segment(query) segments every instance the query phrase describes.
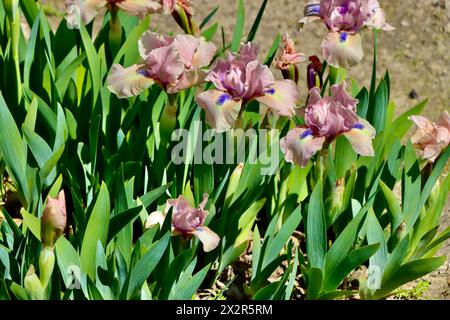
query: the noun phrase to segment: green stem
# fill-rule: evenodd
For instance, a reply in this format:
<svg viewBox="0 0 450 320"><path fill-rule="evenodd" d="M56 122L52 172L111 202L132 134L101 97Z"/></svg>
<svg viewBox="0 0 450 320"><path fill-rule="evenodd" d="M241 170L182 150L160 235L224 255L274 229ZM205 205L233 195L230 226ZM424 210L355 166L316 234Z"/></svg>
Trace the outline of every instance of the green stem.
<svg viewBox="0 0 450 320"><path fill-rule="evenodd" d="M337 68L330 65L329 69L329 73L330 85L335 85L345 81L347 73L347 70L343 68Z"/></svg>

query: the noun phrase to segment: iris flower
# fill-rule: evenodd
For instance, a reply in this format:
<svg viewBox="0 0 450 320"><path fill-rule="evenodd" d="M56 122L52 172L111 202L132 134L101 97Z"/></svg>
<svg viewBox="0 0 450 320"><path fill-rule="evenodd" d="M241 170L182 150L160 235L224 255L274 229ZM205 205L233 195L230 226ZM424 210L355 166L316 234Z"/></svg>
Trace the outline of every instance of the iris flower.
<svg viewBox="0 0 450 320"><path fill-rule="evenodd" d="M67 11L66 20L69 28L79 28L79 21L80 17L83 24L88 24L94 19L101 9L106 7L109 11L113 12L119 9L123 10L130 15L142 18L149 14L159 12L164 8L160 1L148 0L67 0L66 5Z"/></svg>
<svg viewBox="0 0 450 320"><path fill-rule="evenodd" d="M149 87L155 82L169 93L175 93L193 86L204 80L206 74L201 68L208 66L211 62L216 52L216 47L212 44L203 40L190 35L179 35L172 37L151 32L146 32L139 41L139 49L142 63L133 65L127 68L120 65L113 65L112 70L108 78L108 88L120 98L130 97L137 95Z"/></svg>
<svg viewBox="0 0 450 320"><path fill-rule="evenodd" d="M322 52L323 56L328 63L335 67L349 67L358 63L364 56L361 37L359 33L364 26L373 29L382 29L386 31L391 31L396 29L386 22L384 10L381 7L377 0L322 0L320 1L311 1L305 6L304 11L305 17L299 21L301 27L305 24L317 20L322 20L325 24L329 31L326 37L322 43Z"/></svg>
<svg viewBox="0 0 450 320"><path fill-rule="evenodd" d="M279 115L291 117L295 114L295 108L299 95L295 82L291 80L287 80L275 81L274 77L269 68L257 60L257 55L259 51L259 47L253 43L242 45L238 54L233 53L229 53L227 58L218 60L208 74L206 80L210 81L214 84L215 88L201 93L197 96L197 104L206 111L206 120L208 124L219 132L225 131L231 128L235 123L244 107L251 101L255 100L265 105L274 112Z"/></svg>
<svg viewBox="0 0 450 320"><path fill-rule="evenodd" d="M374 156L374 150L372 144L372 140L375 136L375 129L365 120L357 116L356 111L357 100L348 95L345 90L345 82L331 87L332 95L330 96L321 97L319 89L315 87L310 92L310 96L308 104L305 109L305 121L306 125L292 129L280 142L280 146L284 154L287 162L294 163L304 167L315 153L322 149L327 147L333 140L342 135L347 138L356 152L361 155L366 156Z"/></svg>
<svg viewBox="0 0 450 320"><path fill-rule="evenodd" d="M182 196L180 196L176 199L171 199L167 200L165 208L163 212L157 211L152 213L148 218L146 222L146 227L148 228L154 225L158 224L162 226L168 211L172 208L172 236L180 235L184 238L188 239L195 235L202 242L204 251L207 252L214 250L218 246L220 239L218 235L210 229L204 225L206 217L209 213L204 208L208 200L208 195L205 194L202 202L200 203L198 208L191 207L188 201Z"/></svg>
<svg viewBox="0 0 450 320"><path fill-rule="evenodd" d="M414 145L419 151L420 157L431 162L434 162L445 148L450 144L450 117L448 111L443 111L437 123L433 123L428 119L422 116L411 116L409 119L417 125L417 129L411 138L411 140Z"/></svg>

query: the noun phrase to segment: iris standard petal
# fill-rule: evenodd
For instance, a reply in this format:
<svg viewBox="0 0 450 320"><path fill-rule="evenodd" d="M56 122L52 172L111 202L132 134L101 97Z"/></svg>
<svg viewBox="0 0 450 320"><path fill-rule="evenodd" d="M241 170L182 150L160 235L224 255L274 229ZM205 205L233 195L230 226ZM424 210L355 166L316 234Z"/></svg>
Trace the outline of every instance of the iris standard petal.
<svg viewBox="0 0 450 320"><path fill-rule="evenodd" d="M328 63L333 66L347 68L355 65L362 60L364 53L362 47L362 42L360 34L351 34L343 31L341 32L329 32L322 43L322 52L323 56Z"/></svg>
<svg viewBox="0 0 450 320"><path fill-rule="evenodd" d="M197 102L200 107L206 111L206 121L211 127L216 129L218 132L222 132L226 131L232 127L238 117L242 104L242 100L234 100L228 93L217 90L208 90L197 95Z"/></svg>
<svg viewBox="0 0 450 320"><path fill-rule="evenodd" d="M145 60L153 50L163 47L171 45L174 41L174 37L158 34L150 31L146 31L141 37L138 42L139 51L141 58Z"/></svg>
<svg viewBox="0 0 450 320"><path fill-rule="evenodd" d="M275 84L265 89L265 95L255 99L266 106L279 115L291 117L295 115L295 111L296 103L299 98L299 93L296 85L294 81L290 80L284 80L280 81L276 81Z"/></svg>
<svg viewBox="0 0 450 320"><path fill-rule="evenodd" d="M317 151L321 150L325 141L325 137L314 137L311 129L307 128L300 128L298 127L293 129L287 133L286 137L282 138L280 142L280 146L285 156L286 162L292 163L305 167L308 163L311 158Z"/></svg>
<svg viewBox="0 0 450 320"><path fill-rule="evenodd" d="M110 75L109 75L107 80L108 84L108 89L115 94L120 98L124 98L138 95L146 89L150 87L154 82L151 78L146 77L144 73L140 71L143 65L135 65L125 68L122 66L117 64L112 66Z"/></svg>
<svg viewBox="0 0 450 320"><path fill-rule="evenodd" d="M200 68L204 67L209 66L214 57L217 50L216 46L213 43L200 39L197 49L193 57L192 62L193 66Z"/></svg>

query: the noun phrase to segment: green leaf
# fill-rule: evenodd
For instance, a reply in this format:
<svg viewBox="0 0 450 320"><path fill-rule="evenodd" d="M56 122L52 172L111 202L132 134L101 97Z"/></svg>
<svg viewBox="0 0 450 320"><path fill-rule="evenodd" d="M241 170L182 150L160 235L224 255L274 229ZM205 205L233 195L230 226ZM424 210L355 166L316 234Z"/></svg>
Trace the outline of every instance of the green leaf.
<svg viewBox="0 0 450 320"><path fill-rule="evenodd" d="M219 23L216 23L212 25L212 26L205 30L201 33L202 37L204 37L206 41L211 41L216 33L219 25L217 24Z"/></svg>
<svg viewBox="0 0 450 320"><path fill-rule="evenodd" d="M144 282L150 275L153 271L160 260L166 249L169 242L170 237L170 233L168 232L158 241L151 246L147 252L136 264L132 269L130 275L130 279L127 294L128 299L131 299L139 290Z"/></svg>
<svg viewBox="0 0 450 320"><path fill-rule="evenodd" d="M247 38L247 42L251 42L254 41L255 37L265 10L268 0L263 0L257 15Z"/></svg>
<svg viewBox="0 0 450 320"><path fill-rule="evenodd" d="M220 6L217 6L204 18L199 27L202 30L210 20L214 17L218 10L219 10Z"/></svg>
<svg viewBox="0 0 450 320"><path fill-rule="evenodd" d="M177 285L173 299L178 300L187 300L191 299L193 295L197 290L201 284L204 280L210 267L209 263L202 269L192 277L182 277L181 281ZM195 258L192 263L195 265L197 260ZM171 297L168 298L171 299Z"/></svg>
<svg viewBox="0 0 450 320"><path fill-rule="evenodd" d="M369 245L379 243L380 247L376 254L370 259L370 263L369 267L375 268L380 271L380 274L382 274L386 264L388 257L388 252L387 245L384 234L383 230L379 222L372 209L370 209L367 218L366 230L367 234L367 241Z"/></svg>
<svg viewBox="0 0 450 320"><path fill-rule="evenodd" d="M306 244L308 257L308 261L311 267L321 269L323 269L327 247L326 221L323 204L322 193L322 183L320 180L316 185L312 193L308 209L306 225Z"/></svg>
<svg viewBox="0 0 450 320"><path fill-rule="evenodd" d="M39 218L35 216L32 215L24 210L22 210L21 213L23 220L25 228L28 228L35 237L40 241L41 241L41 236L40 238L41 230L41 222Z"/></svg>
<svg viewBox="0 0 450 320"><path fill-rule="evenodd" d="M138 207L131 208L120 213L111 218L109 228L108 236L106 244L107 243L108 243L127 225L131 222L138 216L141 211L143 207L142 206L138 206Z"/></svg>
<svg viewBox="0 0 450 320"><path fill-rule="evenodd" d="M377 134L378 134L384 131L386 120L387 111L388 103L388 91L386 83L384 80L381 80L374 97L374 101L372 106L368 113L369 115L369 120L372 124L376 130Z"/></svg>
<svg viewBox="0 0 450 320"><path fill-rule="evenodd" d="M325 288L329 278L338 267L345 258L352 247L357 238L359 231L366 216L366 212L362 211L350 222L344 230L339 236L333 244L330 249L327 253L325 257L325 271L324 278Z"/></svg>
<svg viewBox="0 0 450 320"><path fill-rule="evenodd" d="M166 184L151 191L147 193L139 198L145 208L147 208L155 202L160 197L171 187L172 183L171 181L170 183Z"/></svg>
<svg viewBox="0 0 450 320"><path fill-rule="evenodd" d="M423 259L417 260L407 263L400 267L396 273L390 278L390 280L383 284L380 290L376 291L373 297L375 299L380 299L387 296L393 291L404 284L419 278L437 269L448 259L445 255L440 257Z"/></svg>
<svg viewBox="0 0 450 320"><path fill-rule="evenodd" d="M126 66L132 63L133 56L138 54L138 48L136 44L141 36L145 31L149 29L150 21L150 17L148 16L140 22L126 38L124 43L117 54L112 64L116 64L120 63L121 59L125 56L124 62Z"/></svg>
<svg viewBox="0 0 450 320"><path fill-rule="evenodd" d="M300 223L302 218L301 211L301 206L298 206L290 215L283 224L281 228L274 238L270 241L269 241L267 250L264 254L264 258L262 268L263 269L267 266L278 257L283 248L287 243L289 239Z"/></svg>
<svg viewBox="0 0 450 320"><path fill-rule="evenodd" d="M325 285L323 290L326 291L335 290L350 273L352 271L363 264L365 262L377 252L380 246L379 244L375 244L371 245L368 245L357 249L353 251L346 256L344 258L337 268L335 268L333 272L328 277L327 283Z"/></svg>
<svg viewBox="0 0 450 320"><path fill-rule="evenodd" d="M32 26L28 42L27 47L24 63L24 85L25 87L29 87L29 82L31 74L31 67L34 60L35 50L36 46L36 42L38 34L40 21L40 15L38 15Z"/></svg>
<svg viewBox="0 0 450 320"><path fill-rule="evenodd" d="M243 0L238 0L237 17L236 21L232 38L232 41L230 50L233 52L238 52L238 51L240 47L242 36L243 36L245 20L245 12Z"/></svg>
<svg viewBox="0 0 450 320"><path fill-rule="evenodd" d="M320 294L322 289L323 281L323 274L321 269L313 267L309 269L308 286L307 295L306 299L309 300L313 300L317 298Z"/></svg>
<svg viewBox="0 0 450 320"><path fill-rule="evenodd" d="M278 34L273 43L266 56L264 60L264 65L270 67L277 52L281 41L281 36L282 35Z"/></svg>
<svg viewBox="0 0 450 320"><path fill-rule="evenodd" d="M425 100L420 103L408 111L404 113L393 122L391 128L391 132L389 136L393 136L394 135L401 139L405 136L409 129L412 127L413 123L412 121L408 119L410 116L415 115L420 115L423 110L428 103L428 100Z"/></svg>
<svg viewBox="0 0 450 320"><path fill-rule="evenodd" d="M359 100L357 107L357 114L361 117L365 119L367 116L367 114L369 106L369 94L366 88L364 87L358 94L355 98Z"/></svg>
<svg viewBox="0 0 450 320"><path fill-rule="evenodd" d="M413 228L416 221L429 196L441 174L444 169L445 168L450 157L450 146L448 146L443 152L439 158L439 160L435 163L434 168L426 183L423 188L421 193L419 202L414 211L412 215L408 215L405 220L407 227L407 231L410 232Z"/></svg>
<svg viewBox="0 0 450 320"><path fill-rule="evenodd" d="M89 35L83 23L81 23L79 29L83 46L86 54L89 66L89 69L92 81L92 97L93 95L92 105L95 105L101 88L101 78L100 61L92 40Z"/></svg>
<svg viewBox="0 0 450 320"><path fill-rule="evenodd" d="M388 206L388 212L392 218L392 230L396 230L399 225L401 224L403 216L402 214L402 210L398 201L393 191L389 189L389 188L384 182L380 180L380 186Z"/></svg>
<svg viewBox="0 0 450 320"><path fill-rule="evenodd" d="M395 248L389 256L384 270L383 275L382 283L390 279L398 270L402 264L405 257L407 253L409 245L409 237L406 236Z"/></svg>
<svg viewBox="0 0 450 320"><path fill-rule="evenodd" d="M86 297L88 297L87 288L86 278L86 274L82 271L80 258L78 254L69 241L64 237L60 237L55 244L55 250L57 259L57 263L63 280L65 285L68 289L72 286L76 286L79 284L84 293Z"/></svg>
<svg viewBox="0 0 450 320"><path fill-rule="evenodd" d="M97 241L99 239L103 247L106 247L106 242L108 234L110 210L110 199L107 187L103 182L102 184L98 196L89 219L85 232L81 249L81 264L83 268L92 280L95 280Z"/></svg>
<svg viewBox="0 0 450 320"><path fill-rule="evenodd" d="M4 100L2 93L0 91L0 133L1 137L0 142L0 152L6 165L7 171L16 184L23 198L22 200L27 203L31 199L26 176L26 150L24 142L22 140L19 130L16 125L16 123L7 106Z"/></svg>

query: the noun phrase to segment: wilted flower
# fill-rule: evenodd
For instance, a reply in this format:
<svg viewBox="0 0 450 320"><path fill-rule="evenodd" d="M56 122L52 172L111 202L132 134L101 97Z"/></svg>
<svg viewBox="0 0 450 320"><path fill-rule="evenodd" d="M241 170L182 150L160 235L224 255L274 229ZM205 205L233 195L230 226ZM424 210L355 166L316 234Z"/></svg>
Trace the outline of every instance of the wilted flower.
<svg viewBox="0 0 450 320"><path fill-rule="evenodd" d="M206 122L220 133L231 128L236 121L242 109L249 101L256 100L265 105L279 115L292 117L296 111L294 110L299 94L295 82L290 80L275 81L274 77L269 68L258 61L257 56L259 49L257 45L253 43L249 43L241 46L239 54L229 53L227 59L221 59L216 62L206 79L214 84L216 89L210 90L200 93L197 97L197 101L200 107L206 110Z"/></svg>
<svg viewBox="0 0 450 320"><path fill-rule="evenodd" d="M168 14L172 14L177 8L177 7L186 11L186 13L190 15L191 16L193 16L195 12L191 4L191 0L161 0L164 10L164 12Z"/></svg>
<svg viewBox="0 0 450 320"><path fill-rule="evenodd" d="M44 210L41 220L41 239L44 246L52 248L57 239L62 235L64 230L66 226L66 220L67 220L65 196L64 190L61 190L56 198L48 197L47 204Z"/></svg>
<svg viewBox="0 0 450 320"><path fill-rule="evenodd" d="M419 150L420 156L424 159L434 162L445 148L450 144L450 117L448 111L443 111L437 123L433 123L428 119L422 116L411 116L409 119L417 125L417 129L411 138L411 140L415 147Z"/></svg>
<svg viewBox="0 0 450 320"><path fill-rule="evenodd" d="M171 14L180 27L188 34L195 35L199 34L199 29L194 21L193 16L195 12L191 4L191 0L161 0L165 14Z"/></svg>
<svg viewBox="0 0 450 320"><path fill-rule="evenodd" d="M305 18L299 21L301 26L312 21L321 19L325 24L329 31L326 37L322 43L322 53L326 61L331 65L338 67L348 67L357 64L363 57L362 42L359 33L364 26L374 29L382 29L386 31L390 31L396 29L386 23L384 10L382 9L377 0L318 0L310 1L305 7L304 12Z"/></svg>
<svg viewBox="0 0 450 320"><path fill-rule="evenodd" d="M305 110L305 126L295 128L288 132L287 136L281 140L280 145L287 162L295 163L301 166L306 166L310 158L318 151L325 147L337 137L341 135L345 136L349 141L356 152L361 155L366 156L374 156L374 151L372 145L372 140L375 135L375 130L368 122L363 119L358 117L356 113L356 107L358 100L354 99L345 92L345 82L331 87L332 95L321 98L320 92L318 88L313 88L310 92L310 98Z"/></svg>
<svg viewBox="0 0 450 320"><path fill-rule="evenodd" d="M215 54L217 48L212 44L207 42L202 39L196 38L190 35L178 35L175 37L161 35L151 32L146 32L139 41L139 47L140 55L143 60L142 63L125 68L120 65L113 65L111 73L108 79L108 88L120 98L128 97L137 95L149 87L155 82L165 89L169 93L175 93L193 86L204 80L205 73L201 68L209 65Z"/></svg>
<svg viewBox="0 0 450 320"><path fill-rule="evenodd" d="M150 227L153 225L159 224L162 226L164 220L167 212L172 208L172 235L180 235L185 238L189 238L195 235L202 242L204 251L208 252L215 249L218 245L220 241L219 236L210 229L204 225L208 211L204 209L208 199L208 195L205 194L202 202L200 203L198 208L192 208L187 200L182 196L180 196L176 199L171 199L167 200L165 208L163 212L153 212L148 218L146 222L146 227Z"/></svg>
<svg viewBox="0 0 450 320"><path fill-rule="evenodd" d="M298 64L306 60L304 54L298 53L295 49L293 42L287 33L285 33L282 40L284 45L283 50L281 54L275 58L274 64L282 73L284 78L294 80L297 84L299 76Z"/></svg>
<svg viewBox="0 0 450 320"><path fill-rule="evenodd" d="M150 0L67 0L66 5L67 11L66 20L69 28L79 28L79 22L80 18L83 23L86 24L90 23L96 16L102 8L106 7L109 11L114 12L120 9L124 10L127 14L144 18L146 15L162 11L162 5L158 1Z"/></svg>

